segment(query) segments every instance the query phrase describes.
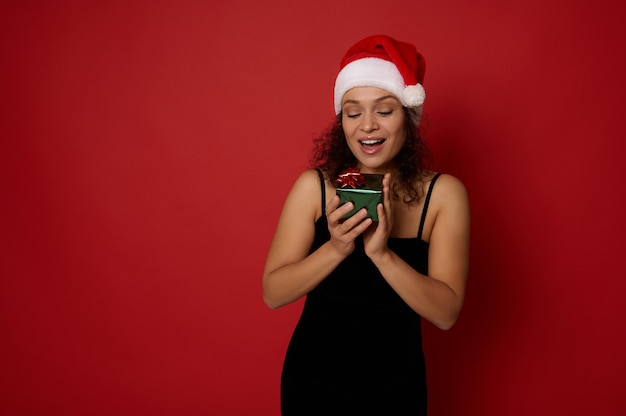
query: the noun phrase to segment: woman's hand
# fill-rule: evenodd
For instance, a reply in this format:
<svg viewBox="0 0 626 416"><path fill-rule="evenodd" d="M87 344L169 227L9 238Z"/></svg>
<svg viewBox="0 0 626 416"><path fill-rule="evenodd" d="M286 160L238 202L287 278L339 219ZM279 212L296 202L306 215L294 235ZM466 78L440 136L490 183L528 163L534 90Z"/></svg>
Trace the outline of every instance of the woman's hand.
<svg viewBox="0 0 626 416"><path fill-rule="evenodd" d="M377 205L378 220L378 224L364 232L364 239L365 251L368 257L373 260L382 257L388 249L387 243L393 226L393 214L392 199L390 196L391 173L386 173L383 179L383 203Z"/></svg>
<svg viewBox="0 0 626 416"><path fill-rule="evenodd" d="M372 223L372 218L366 218L367 210L363 208L347 219L343 220L343 216L352 210L354 206L352 202L348 202L339 207L340 197L336 195L328 201L326 208L328 227L331 236L330 243L332 247L345 257L352 253L355 247L354 240L366 230Z"/></svg>

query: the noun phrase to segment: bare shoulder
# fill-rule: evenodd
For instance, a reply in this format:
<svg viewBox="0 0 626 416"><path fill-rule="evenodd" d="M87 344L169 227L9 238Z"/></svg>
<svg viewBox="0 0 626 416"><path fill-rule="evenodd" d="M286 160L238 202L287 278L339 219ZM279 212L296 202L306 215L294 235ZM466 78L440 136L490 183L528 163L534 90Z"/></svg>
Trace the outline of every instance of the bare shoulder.
<svg viewBox="0 0 626 416"><path fill-rule="evenodd" d="M285 203L284 210L298 212L300 216L304 215L306 217L312 216L313 220L321 214L321 190L320 181L318 173L315 169L308 169L301 173L290 190Z"/></svg>
<svg viewBox="0 0 626 416"><path fill-rule="evenodd" d="M441 174L437 180L435 185L433 189L433 198L435 198L435 193L447 200L449 198L453 198L468 199L467 191L465 186L459 179L452 175L448 174Z"/></svg>
<svg viewBox="0 0 626 416"><path fill-rule="evenodd" d="M438 217L444 215L464 222L469 220L469 199L467 190L464 184L459 179L452 175L448 174L441 174L435 184L431 197L431 204Z"/></svg>
<svg viewBox="0 0 626 416"><path fill-rule="evenodd" d="M296 180L294 186L303 186L309 188L315 187L319 190L319 185L320 183L318 171L315 169L308 169L303 171Z"/></svg>
<svg viewBox="0 0 626 416"><path fill-rule="evenodd" d="M321 190L320 185L320 180L318 172L314 169L307 169L299 175L294 184L290 192L291 193L295 193L301 196L305 196L306 195L319 198Z"/></svg>
<svg viewBox="0 0 626 416"><path fill-rule="evenodd" d="M314 238L315 232L315 221L318 214L321 199L320 182L316 170L307 170L299 175L288 194L284 204L266 261L266 270L273 270L280 266L300 260L306 257Z"/></svg>

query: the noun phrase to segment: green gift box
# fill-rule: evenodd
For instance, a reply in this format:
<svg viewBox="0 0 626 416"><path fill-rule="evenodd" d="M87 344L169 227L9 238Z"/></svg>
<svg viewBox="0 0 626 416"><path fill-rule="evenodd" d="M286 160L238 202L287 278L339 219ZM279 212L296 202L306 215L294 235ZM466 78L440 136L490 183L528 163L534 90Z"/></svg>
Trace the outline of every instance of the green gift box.
<svg viewBox="0 0 626 416"><path fill-rule="evenodd" d="M363 208L367 208L367 217L371 217L373 221L378 221L377 206L382 200L382 180L384 175L380 174L362 174L365 179L365 184L357 188L345 187L336 189L336 193L340 198L340 206L349 201L354 203L354 208L344 216L344 220L350 217Z"/></svg>

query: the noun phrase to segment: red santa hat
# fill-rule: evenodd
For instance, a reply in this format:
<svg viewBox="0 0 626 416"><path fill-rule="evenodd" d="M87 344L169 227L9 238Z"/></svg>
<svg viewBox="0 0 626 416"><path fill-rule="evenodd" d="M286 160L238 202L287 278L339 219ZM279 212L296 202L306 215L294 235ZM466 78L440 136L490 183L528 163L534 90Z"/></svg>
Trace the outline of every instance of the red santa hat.
<svg viewBox="0 0 626 416"><path fill-rule="evenodd" d="M405 107L414 108L421 106L425 98L425 92L422 85L425 71L425 61L414 45L396 40L388 36L382 35L368 37L358 42L347 51L340 64L340 70L336 79L334 93L334 104L336 115L341 112L343 95L352 88L367 86L381 88L394 94Z"/></svg>

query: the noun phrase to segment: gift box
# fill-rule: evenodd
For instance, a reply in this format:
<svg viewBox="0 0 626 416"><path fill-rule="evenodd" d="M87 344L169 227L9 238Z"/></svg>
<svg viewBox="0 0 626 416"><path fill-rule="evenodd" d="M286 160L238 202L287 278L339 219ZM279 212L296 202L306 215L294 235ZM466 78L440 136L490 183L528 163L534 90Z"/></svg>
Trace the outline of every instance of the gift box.
<svg viewBox="0 0 626 416"><path fill-rule="evenodd" d="M377 205L382 202L382 180L384 175L380 174L363 174L353 170L342 173L337 180L338 186L336 193L340 198L340 206L349 201L354 203L354 208L343 217L347 219L363 208L367 208L367 217L371 217L373 221L378 221Z"/></svg>

